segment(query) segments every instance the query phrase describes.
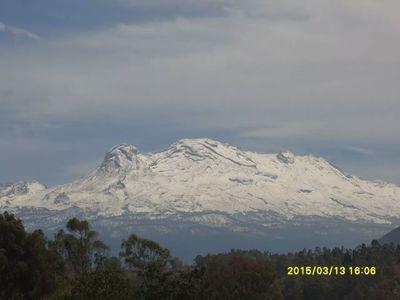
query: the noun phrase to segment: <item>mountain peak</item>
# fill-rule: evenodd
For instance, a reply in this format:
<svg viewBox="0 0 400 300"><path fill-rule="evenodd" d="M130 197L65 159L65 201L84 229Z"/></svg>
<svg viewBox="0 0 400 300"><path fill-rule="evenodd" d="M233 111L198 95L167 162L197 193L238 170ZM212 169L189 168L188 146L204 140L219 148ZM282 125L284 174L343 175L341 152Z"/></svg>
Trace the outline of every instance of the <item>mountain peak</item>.
<svg viewBox="0 0 400 300"><path fill-rule="evenodd" d="M285 150L287 151L282 151L277 154L277 159L282 162L286 164L293 164L295 160L295 154L290 151Z"/></svg>
<svg viewBox="0 0 400 300"><path fill-rule="evenodd" d="M194 146L200 146L205 145L214 146L214 147L219 145L229 147L231 147L227 144L225 144L216 140L211 139L207 138L183 138L185 139L181 139L172 145L173 146L179 145Z"/></svg>
<svg viewBox="0 0 400 300"><path fill-rule="evenodd" d="M241 150L233 146L210 139L182 139L167 149L156 153L142 154L131 144L120 144L111 149L106 155L102 164L86 177L77 181L42 191L40 185L19 183L11 187L0 187L0 208L4 205L42 207L57 209L78 207L83 210L94 211L98 214L120 216L126 213L186 213L212 211L233 214L240 212L262 213L284 221L293 217L321 216L338 217L350 220L359 220L375 222L390 222L392 217L400 219L400 188L366 181L356 178L349 178L322 158L310 156L297 156L289 151L283 151L277 154L261 154ZM32 193L33 189L37 189L39 193Z"/></svg>
<svg viewBox="0 0 400 300"><path fill-rule="evenodd" d="M231 145L207 138L199 138L195 139L182 139L170 146L165 152L169 158L180 156L183 156L192 161L202 161L206 160L219 161L228 161L231 163L248 167L254 167L254 162L249 159L244 152L235 147L231 146Z"/></svg>
<svg viewBox="0 0 400 300"><path fill-rule="evenodd" d="M110 173L118 172L122 170L126 170L137 167L137 156L139 152L136 147L130 144L123 143L116 146L111 149L106 155L101 166L101 170L105 172Z"/></svg>
<svg viewBox="0 0 400 300"><path fill-rule="evenodd" d="M114 153L118 151L120 152L124 152L129 153L129 152L138 153L138 151L136 147L130 144L126 143L122 143L120 144L119 144L110 149L108 153Z"/></svg>
<svg viewBox="0 0 400 300"><path fill-rule="evenodd" d="M204 154L210 152L215 152L217 148L221 149L223 148L227 148L232 147L217 141L205 138L199 138L195 139L182 139L175 143L170 146L168 150L175 152L180 152L191 155L199 155Z"/></svg>

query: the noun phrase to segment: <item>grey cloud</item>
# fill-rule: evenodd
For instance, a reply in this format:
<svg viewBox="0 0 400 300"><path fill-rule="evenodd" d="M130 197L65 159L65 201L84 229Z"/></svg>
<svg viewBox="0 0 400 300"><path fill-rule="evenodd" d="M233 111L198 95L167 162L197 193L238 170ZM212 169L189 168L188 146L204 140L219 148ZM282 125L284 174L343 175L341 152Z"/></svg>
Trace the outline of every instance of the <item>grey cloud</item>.
<svg viewBox="0 0 400 300"><path fill-rule="evenodd" d="M134 123L138 131L143 131L155 120L167 120L152 126L172 129L185 128L187 136L217 132L229 132L231 141L253 141L260 145L280 139L280 144L301 140L318 147L323 143L360 147L364 144L400 144L398 117L400 110L399 94L400 34L397 25L400 3L387 1L314 1L288 1L233 1L201 2L206 8L218 4L223 14L205 15L201 18L184 17L140 23L125 22L89 32L85 31L47 40L32 46L11 51L3 50L0 59L1 116L22 136L27 134L22 128L41 133L46 132L55 124L61 124L54 131L66 134L62 124L82 124L83 120L94 120L95 125L103 120L122 120L129 125L130 120L145 119L151 122ZM164 5L159 2L134 2L138 5ZM297 142L297 146L300 150L305 142Z"/></svg>
<svg viewBox="0 0 400 300"><path fill-rule="evenodd" d="M123 116L127 113L151 113L161 111L168 115L178 114L184 123L186 115L196 113L192 126L212 125L223 126L232 114L237 114L237 126L271 127L279 120L272 116L284 116L291 122L301 122L308 115L318 113L314 118L341 124L356 119L362 122L368 112L374 112L377 116L387 114L383 109L386 105L398 110L397 97L398 87L395 83L398 72L399 42L388 52L385 43L393 43L385 38L376 38L373 42L382 44L379 49L369 48L370 38L357 27L331 30L331 19L327 24L323 20L294 24L290 22L272 22L240 15L233 15L228 18L217 18L194 20L181 18L176 20L137 25L122 24L95 34L83 34L73 38L54 42L38 54L24 58L11 56L9 62L3 62L5 68L11 70L2 81L5 87L18 91L13 97L14 104L22 103L26 111L18 110L22 117L40 120L52 115L80 116L99 114L114 114ZM269 125L262 118L262 114L272 115ZM328 120L324 117L329 114L345 120ZM393 35L397 34L389 24L386 29L387 33ZM385 121L377 126L384 132ZM29 70L22 72L27 65L31 66ZM360 109L367 111L359 116ZM371 35L375 27L368 30Z"/></svg>

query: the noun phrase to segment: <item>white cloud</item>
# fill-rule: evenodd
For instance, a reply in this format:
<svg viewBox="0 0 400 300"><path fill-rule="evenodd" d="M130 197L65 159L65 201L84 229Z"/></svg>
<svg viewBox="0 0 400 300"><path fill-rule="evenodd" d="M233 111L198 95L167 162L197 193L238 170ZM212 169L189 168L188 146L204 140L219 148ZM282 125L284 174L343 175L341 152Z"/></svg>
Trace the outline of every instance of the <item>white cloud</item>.
<svg viewBox="0 0 400 300"><path fill-rule="evenodd" d="M361 155L367 156L371 156L375 154L376 153L372 150L360 147L352 146L347 146L343 149L348 150L354 152Z"/></svg>
<svg viewBox="0 0 400 300"><path fill-rule="evenodd" d="M40 40L40 37L36 34L21 28L12 26L9 26L1 22L0 23L0 32L4 32L9 33L16 39L26 38L28 39L37 41Z"/></svg>

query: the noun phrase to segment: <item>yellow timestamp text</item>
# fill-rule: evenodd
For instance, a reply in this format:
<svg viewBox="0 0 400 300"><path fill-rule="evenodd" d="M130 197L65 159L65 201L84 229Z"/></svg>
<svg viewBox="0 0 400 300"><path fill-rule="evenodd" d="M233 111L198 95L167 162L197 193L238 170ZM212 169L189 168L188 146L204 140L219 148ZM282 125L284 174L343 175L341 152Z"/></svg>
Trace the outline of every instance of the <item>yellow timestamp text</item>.
<svg viewBox="0 0 400 300"><path fill-rule="evenodd" d="M344 276L348 275L353 276L372 276L376 275L377 271L376 266L288 266L287 269L287 275L290 276Z"/></svg>

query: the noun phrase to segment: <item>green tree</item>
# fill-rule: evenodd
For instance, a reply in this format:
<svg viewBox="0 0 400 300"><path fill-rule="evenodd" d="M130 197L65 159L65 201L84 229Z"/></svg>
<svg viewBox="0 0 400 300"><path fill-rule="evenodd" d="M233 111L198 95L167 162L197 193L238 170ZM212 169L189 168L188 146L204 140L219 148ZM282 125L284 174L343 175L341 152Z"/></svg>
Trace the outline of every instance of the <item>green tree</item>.
<svg viewBox="0 0 400 300"><path fill-rule="evenodd" d="M71 299L82 300L86 300L91 299L95 300L99 299L106 300L122 300L139 299L139 286L136 278L132 276L122 268L118 259L107 259L94 270L87 275L83 280L76 283L71 292Z"/></svg>
<svg viewBox="0 0 400 300"><path fill-rule="evenodd" d="M203 292L202 298L205 299L277 299L283 299L283 296L279 279L272 267L268 262L244 257L239 255L218 255L209 257L202 280Z"/></svg>
<svg viewBox="0 0 400 300"><path fill-rule="evenodd" d="M59 230L55 237L53 246L62 256L71 270L79 277L83 277L87 275L95 265L100 263L107 257L108 246L100 240L98 238L98 233L90 228L89 223L85 220L78 220L76 217L68 221L66 226L68 233L65 233L64 230Z"/></svg>
<svg viewBox="0 0 400 300"><path fill-rule="evenodd" d="M168 288L166 287L166 283L171 274L168 269L168 263L171 258L169 250L160 246L158 243L148 239L141 238L134 234L131 234L127 240L123 241L120 254L131 271L135 273L141 279L143 294L146 299L165 299Z"/></svg>
<svg viewBox="0 0 400 300"><path fill-rule="evenodd" d="M42 231L38 230L31 233L27 233L21 221L12 214L6 212L0 215L0 299L39 299L49 294L54 291L56 287L57 277L63 270L62 262L55 252L48 248L46 240Z"/></svg>

